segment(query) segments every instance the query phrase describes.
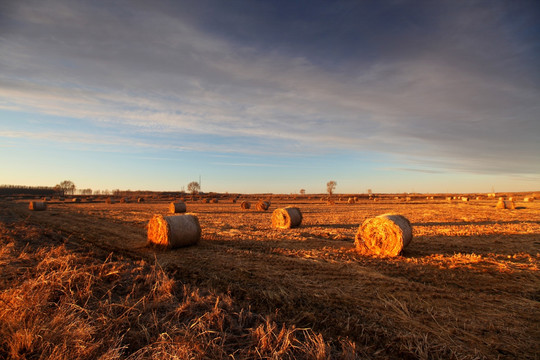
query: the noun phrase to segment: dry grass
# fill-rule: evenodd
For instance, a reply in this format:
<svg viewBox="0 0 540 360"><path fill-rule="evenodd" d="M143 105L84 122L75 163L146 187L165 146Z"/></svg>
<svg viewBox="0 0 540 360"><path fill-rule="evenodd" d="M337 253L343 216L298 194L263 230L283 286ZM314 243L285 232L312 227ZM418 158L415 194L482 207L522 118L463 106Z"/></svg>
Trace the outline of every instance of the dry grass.
<svg viewBox="0 0 540 360"><path fill-rule="evenodd" d="M300 200L292 202L303 211L302 226L284 232L271 229L270 213L244 211L234 203L190 204L190 211L197 213L204 234L198 246L165 252L146 247L146 224L153 214L167 211L163 203L126 204L80 203L52 203L47 212L30 212L24 204L9 203L3 207L0 259L1 301L10 302L10 310L2 312L0 322L1 358L25 348L20 358L48 357L73 347L72 358L139 358L289 358L460 359L505 358L536 359L539 353L540 293L540 203L516 202L516 210L495 210L496 200L460 202L383 200L376 203L361 199L356 204L337 204L330 210L317 201ZM353 243L357 227L366 219L387 212L401 213L411 221L415 240L395 259L359 255ZM272 201L278 207L289 205L291 200ZM73 319L62 326L63 318Z"/></svg>
<svg viewBox="0 0 540 360"><path fill-rule="evenodd" d="M303 359L326 358L331 355L355 354L354 344L344 341L338 348L330 346L321 336L308 329L300 329L277 324L272 320L237 306L229 295L202 289L178 282L157 265L142 261L133 262L120 256L91 251L80 244L68 243L60 234L21 222L0 224L1 235L0 280L0 358L20 359L39 358L70 359L251 359L256 358Z"/></svg>

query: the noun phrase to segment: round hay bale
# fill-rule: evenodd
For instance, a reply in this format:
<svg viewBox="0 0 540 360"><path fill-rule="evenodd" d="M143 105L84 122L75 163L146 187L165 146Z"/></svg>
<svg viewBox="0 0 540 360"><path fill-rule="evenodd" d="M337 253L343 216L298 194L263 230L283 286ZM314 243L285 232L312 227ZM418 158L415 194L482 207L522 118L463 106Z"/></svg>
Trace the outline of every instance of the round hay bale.
<svg viewBox="0 0 540 360"><path fill-rule="evenodd" d="M192 214L185 214L183 215L176 215L170 216L154 215L148 224L148 240L149 244L154 245L168 249L172 249L186 246L195 245L200 240L201 234L201 228L197 217Z"/></svg>
<svg viewBox="0 0 540 360"><path fill-rule="evenodd" d="M237 199L236 198L232 198L231 201L234 205L237 201Z"/></svg>
<svg viewBox="0 0 540 360"><path fill-rule="evenodd" d="M169 206L169 212L172 213L185 213L186 211L186 205L184 202L180 201L176 202L171 202Z"/></svg>
<svg viewBox="0 0 540 360"><path fill-rule="evenodd" d="M72 202L79 203L81 202L81 198L74 198L73 197Z"/></svg>
<svg viewBox="0 0 540 360"><path fill-rule="evenodd" d="M524 202L533 202L534 200L534 198L532 197L525 197L524 200Z"/></svg>
<svg viewBox="0 0 540 360"><path fill-rule="evenodd" d="M140 203L145 201L145 199L141 197L137 199L137 202Z"/></svg>
<svg viewBox="0 0 540 360"><path fill-rule="evenodd" d="M363 251L373 254L387 256L396 256L412 241L412 228L408 219L401 215L393 214L384 214L373 218L366 219L359 228L355 238L355 244L357 249Z"/></svg>
<svg viewBox="0 0 540 360"><path fill-rule="evenodd" d="M108 198L104 201L108 204L112 204L116 203L116 200L114 198L110 198L110 197Z"/></svg>
<svg viewBox="0 0 540 360"><path fill-rule="evenodd" d="M272 222L272 227L279 229L285 229L292 228L300 226L302 219L302 215L301 210L295 207L289 206L288 207L276 209L273 213L271 218Z"/></svg>
<svg viewBox="0 0 540 360"><path fill-rule="evenodd" d="M269 203L271 202L266 201L259 201L256 205L256 209L259 211L267 211L271 204Z"/></svg>
<svg viewBox="0 0 540 360"><path fill-rule="evenodd" d="M251 205L248 201L242 201L240 205L242 209L246 210L250 209Z"/></svg>
<svg viewBox="0 0 540 360"><path fill-rule="evenodd" d="M328 199L326 203L328 205L335 205L335 201L332 199Z"/></svg>
<svg viewBox="0 0 540 360"><path fill-rule="evenodd" d="M211 201L211 203L215 203L214 204L219 202L218 198L212 198Z"/></svg>
<svg viewBox="0 0 540 360"><path fill-rule="evenodd" d="M463 197L460 199L464 202L469 202L469 197Z"/></svg>
<svg viewBox="0 0 540 360"><path fill-rule="evenodd" d="M354 198L350 197L349 197L347 202L349 203L347 204L354 204L355 202Z"/></svg>
<svg viewBox="0 0 540 360"><path fill-rule="evenodd" d="M29 210L36 211L42 211L46 210L47 204L46 202L42 201L30 201L29 206Z"/></svg>
<svg viewBox="0 0 540 360"><path fill-rule="evenodd" d="M513 200L499 200L496 206L497 209L515 209L515 204Z"/></svg>
<svg viewBox="0 0 540 360"><path fill-rule="evenodd" d="M207 204L210 203L210 199L209 198L205 198L207 199L202 200L202 202Z"/></svg>

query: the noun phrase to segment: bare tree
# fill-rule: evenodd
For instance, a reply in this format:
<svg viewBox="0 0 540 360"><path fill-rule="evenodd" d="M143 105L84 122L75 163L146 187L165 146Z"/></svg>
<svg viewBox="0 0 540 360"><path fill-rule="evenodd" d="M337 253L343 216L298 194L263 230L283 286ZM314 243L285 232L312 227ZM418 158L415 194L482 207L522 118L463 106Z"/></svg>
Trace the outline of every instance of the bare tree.
<svg viewBox="0 0 540 360"><path fill-rule="evenodd" d="M329 196L333 196L332 195L337 185L337 182L333 180L327 182L327 191L329 194Z"/></svg>
<svg viewBox="0 0 540 360"><path fill-rule="evenodd" d="M187 191L194 195L195 194L197 194L200 190L200 186L199 182L193 181L187 185Z"/></svg>
<svg viewBox="0 0 540 360"><path fill-rule="evenodd" d="M64 195L69 194L73 195L75 191L76 188L74 183L72 181L66 180L60 183L61 184L56 185Z"/></svg>

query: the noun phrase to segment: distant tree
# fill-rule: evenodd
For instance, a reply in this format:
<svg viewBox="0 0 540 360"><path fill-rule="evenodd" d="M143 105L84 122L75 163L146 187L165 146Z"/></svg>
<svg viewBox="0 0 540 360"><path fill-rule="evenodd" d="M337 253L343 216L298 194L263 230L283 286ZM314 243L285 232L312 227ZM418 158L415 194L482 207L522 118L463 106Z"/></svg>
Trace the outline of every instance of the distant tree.
<svg viewBox="0 0 540 360"><path fill-rule="evenodd" d="M301 195L305 195L306 191L305 189L301 189L300 192Z"/></svg>
<svg viewBox="0 0 540 360"><path fill-rule="evenodd" d="M332 180L328 182L327 183L327 191L331 197L337 185L337 182L333 180Z"/></svg>
<svg viewBox="0 0 540 360"><path fill-rule="evenodd" d="M92 195L92 189L88 188L89 189L81 189L80 191L81 195Z"/></svg>
<svg viewBox="0 0 540 360"><path fill-rule="evenodd" d="M64 195L68 194L73 195L75 191L76 187L74 183L72 181L66 180L60 183L61 184L56 185Z"/></svg>
<svg viewBox="0 0 540 360"><path fill-rule="evenodd" d="M187 185L187 190L192 194L197 194L200 190L200 186L199 182L193 181Z"/></svg>
<svg viewBox="0 0 540 360"><path fill-rule="evenodd" d="M372 195L372 189L368 189L367 192L369 195Z"/></svg>
<svg viewBox="0 0 540 360"><path fill-rule="evenodd" d="M112 190L112 195L115 196L120 196L121 194L121 190L119 189L116 189Z"/></svg>

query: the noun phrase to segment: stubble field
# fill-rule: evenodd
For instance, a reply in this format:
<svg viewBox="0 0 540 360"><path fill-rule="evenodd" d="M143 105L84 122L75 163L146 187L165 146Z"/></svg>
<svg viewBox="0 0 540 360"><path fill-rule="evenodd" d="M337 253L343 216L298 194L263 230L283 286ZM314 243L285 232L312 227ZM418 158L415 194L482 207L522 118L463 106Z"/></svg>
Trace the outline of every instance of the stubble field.
<svg viewBox="0 0 540 360"><path fill-rule="evenodd" d="M26 299L29 282L39 283L44 271L52 272L63 266L76 274L79 268L93 274L95 280L83 290L92 294L77 295L84 286L69 287L73 280L64 279L58 297L47 298L44 313L57 311L65 301L76 305L62 309L64 316L79 314L89 328L83 346L79 358L98 355L107 358L174 358L362 358L459 359L504 358L535 359L540 356L540 202L518 203L516 210L496 210L494 200L449 203L441 200L393 201L326 204L315 200L273 199L269 211L241 210L239 203L224 201L214 204L187 202L188 212L197 214L202 228L202 239L197 246L167 251L146 246L146 223L155 214L168 215L168 201L117 204L50 202L46 211L30 212L25 201L2 201L2 244L0 271L3 276L0 302L6 304L0 316L3 355L24 358L29 354L49 355L67 344L60 334L46 343L40 337L54 325L42 320L25 320L33 300ZM354 235L364 219L389 212L403 214L413 225L413 240L400 257L388 258L360 255L354 249ZM274 231L270 220L273 209L293 204L301 209L304 218L300 228ZM75 257L59 266L53 260L43 263L52 254L58 258ZM108 331L115 340L100 340L99 333ZM94 269L112 267L108 273ZM137 281L145 283L134 291ZM93 264L92 271L85 268L85 264ZM121 310L112 310L114 301ZM40 310L31 315L39 319ZM41 321L42 329L33 323Z"/></svg>

